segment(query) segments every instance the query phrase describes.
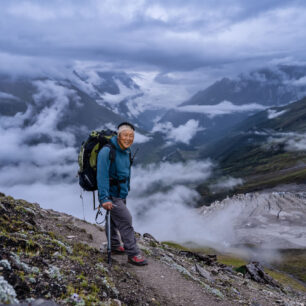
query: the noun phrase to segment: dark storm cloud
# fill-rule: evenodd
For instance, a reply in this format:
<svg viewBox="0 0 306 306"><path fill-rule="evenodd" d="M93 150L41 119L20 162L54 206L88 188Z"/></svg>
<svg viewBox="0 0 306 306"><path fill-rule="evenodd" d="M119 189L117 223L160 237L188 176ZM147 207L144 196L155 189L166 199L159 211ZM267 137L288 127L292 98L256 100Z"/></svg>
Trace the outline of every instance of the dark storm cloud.
<svg viewBox="0 0 306 306"><path fill-rule="evenodd" d="M220 0L196 1L122 1L118 0L108 1L93 0L89 1L8 1L0 1L0 53L5 54L63 60L65 61L82 60L104 61L132 67L155 67L161 71L185 71L199 68L261 59L270 59L291 56L299 56L305 48L306 6L302 1L277 0L267 1Z"/></svg>

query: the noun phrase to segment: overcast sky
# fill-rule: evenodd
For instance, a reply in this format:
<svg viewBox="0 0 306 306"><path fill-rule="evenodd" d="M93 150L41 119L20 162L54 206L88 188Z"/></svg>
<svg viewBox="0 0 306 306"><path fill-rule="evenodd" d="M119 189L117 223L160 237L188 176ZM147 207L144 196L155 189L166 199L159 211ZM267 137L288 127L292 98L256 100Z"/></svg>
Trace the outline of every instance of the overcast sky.
<svg viewBox="0 0 306 306"><path fill-rule="evenodd" d="M152 1L140 0L128 1L122 0L89 0L85 1L75 0L26 1L0 0L0 63L3 69L23 68L27 65L33 68L33 60L52 66L55 62L65 66L76 61L86 62L90 61L107 63L110 67L135 71L159 71L159 82L185 82L200 78L205 82L205 76L210 78L221 73L234 73L253 66L281 61L304 61L306 42L306 2L290 0L259 0L255 1L235 0Z"/></svg>

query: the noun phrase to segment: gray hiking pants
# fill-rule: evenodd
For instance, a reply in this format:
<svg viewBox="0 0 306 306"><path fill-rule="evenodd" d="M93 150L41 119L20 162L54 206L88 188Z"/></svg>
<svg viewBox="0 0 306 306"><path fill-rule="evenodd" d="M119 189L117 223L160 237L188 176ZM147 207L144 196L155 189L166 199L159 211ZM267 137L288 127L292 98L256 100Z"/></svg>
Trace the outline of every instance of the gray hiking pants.
<svg viewBox="0 0 306 306"><path fill-rule="evenodd" d="M110 213L111 215L111 247L114 248L121 246L120 236L124 246L125 251L128 256L133 256L139 254L140 252L136 242L136 238L132 224L132 217L126 205L126 200L124 199L112 197L111 199L113 204L113 207ZM107 229L107 223L106 226Z"/></svg>

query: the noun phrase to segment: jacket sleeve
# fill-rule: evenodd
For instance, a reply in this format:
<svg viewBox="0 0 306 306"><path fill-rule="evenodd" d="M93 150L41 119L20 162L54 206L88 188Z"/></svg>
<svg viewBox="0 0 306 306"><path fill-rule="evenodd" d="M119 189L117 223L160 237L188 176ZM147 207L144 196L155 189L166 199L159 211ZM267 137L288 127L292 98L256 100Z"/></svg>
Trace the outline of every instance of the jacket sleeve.
<svg viewBox="0 0 306 306"><path fill-rule="evenodd" d="M108 147L104 147L99 151L97 159L97 180L98 192L99 200L100 204L110 201L111 201L109 197L110 179L109 180L110 163L109 154L110 150Z"/></svg>

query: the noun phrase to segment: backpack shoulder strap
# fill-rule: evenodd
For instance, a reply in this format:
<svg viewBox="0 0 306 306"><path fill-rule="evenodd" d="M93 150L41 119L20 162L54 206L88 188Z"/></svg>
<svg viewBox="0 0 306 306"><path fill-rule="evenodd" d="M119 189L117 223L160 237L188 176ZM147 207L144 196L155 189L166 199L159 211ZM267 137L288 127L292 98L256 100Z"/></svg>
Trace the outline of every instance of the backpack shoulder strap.
<svg viewBox="0 0 306 306"><path fill-rule="evenodd" d="M139 149L140 148L137 148L132 156L132 152L130 150L129 153L130 163L130 167L133 165L134 159Z"/></svg>
<svg viewBox="0 0 306 306"><path fill-rule="evenodd" d="M107 147L110 149L109 158L112 164L113 161L114 162L116 155L116 151L115 146L111 143L109 143L104 146Z"/></svg>

